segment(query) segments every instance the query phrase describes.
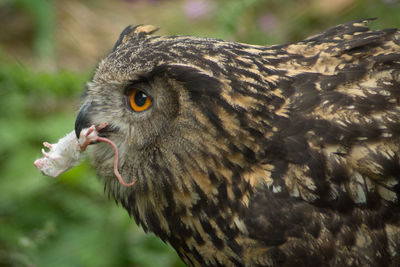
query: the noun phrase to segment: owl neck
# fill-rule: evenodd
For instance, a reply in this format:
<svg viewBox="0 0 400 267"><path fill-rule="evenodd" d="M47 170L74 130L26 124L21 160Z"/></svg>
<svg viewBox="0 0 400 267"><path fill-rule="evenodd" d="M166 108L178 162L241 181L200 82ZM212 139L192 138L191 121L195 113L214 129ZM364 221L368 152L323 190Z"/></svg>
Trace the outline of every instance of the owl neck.
<svg viewBox="0 0 400 267"><path fill-rule="evenodd" d="M180 172L174 173L175 169L159 168L157 172L165 175L150 178L146 181L139 179L137 188L129 191L126 196L120 199L121 203L142 227L147 232L153 232L163 240L171 244L178 252L184 261L190 265L194 262L204 266L210 264L215 260L207 257L216 257L216 252L221 254L217 257L224 258L226 263L228 258L235 259L242 249L235 238L245 231L244 223L240 221L240 212L244 207L251 189L248 183L241 180L239 170L226 168L220 164L215 164L212 169L205 171L193 168L184 175ZM194 259L188 259L189 255L201 255Z"/></svg>

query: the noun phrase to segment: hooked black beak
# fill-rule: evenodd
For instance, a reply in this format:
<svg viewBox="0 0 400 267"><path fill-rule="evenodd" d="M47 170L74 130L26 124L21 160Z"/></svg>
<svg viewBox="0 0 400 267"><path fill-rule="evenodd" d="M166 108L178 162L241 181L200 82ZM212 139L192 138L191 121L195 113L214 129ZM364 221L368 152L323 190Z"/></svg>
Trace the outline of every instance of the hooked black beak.
<svg viewBox="0 0 400 267"><path fill-rule="evenodd" d="M91 105L90 103L86 103L81 109L77 116L75 123L75 132L78 139L79 139L80 133L82 130L83 129L90 127L92 124L89 117L89 110Z"/></svg>

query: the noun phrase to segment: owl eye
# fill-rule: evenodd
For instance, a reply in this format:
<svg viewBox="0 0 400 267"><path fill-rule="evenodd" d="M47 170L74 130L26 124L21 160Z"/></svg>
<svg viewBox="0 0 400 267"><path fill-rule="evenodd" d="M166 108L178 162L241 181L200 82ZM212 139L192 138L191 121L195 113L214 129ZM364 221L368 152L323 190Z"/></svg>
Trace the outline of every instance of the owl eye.
<svg viewBox="0 0 400 267"><path fill-rule="evenodd" d="M131 107L135 112L139 112L147 110L150 107L152 100L149 96L142 91L136 88L132 90L129 96L129 103Z"/></svg>

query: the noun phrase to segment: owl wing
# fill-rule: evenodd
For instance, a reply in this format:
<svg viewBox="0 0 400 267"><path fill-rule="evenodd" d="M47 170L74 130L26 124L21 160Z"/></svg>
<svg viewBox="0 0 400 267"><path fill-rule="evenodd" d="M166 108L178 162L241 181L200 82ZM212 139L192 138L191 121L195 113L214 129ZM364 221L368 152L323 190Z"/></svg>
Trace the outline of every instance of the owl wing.
<svg viewBox="0 0 400 267"><path fill-rule="evenodd" d="M315 265L322 262L327 263L335 256L335 264L351 265L349 261L358 266L386 266L390 263L400 263L400 257L396 251L400 251L400 208L399 204L400 182L400 32L394 29L372 31L365 26L366 20L341 25L299 43L272 47L268 61L269 67L285 75L280 79L270 81L272 95L279 99L269 108L274 109L272 124L267 134L269 141L260 155L262 163L249 174L251 184L261 180L269 188L257 190L249 200L249 209L243 213L249 236L275 248L268 251L269 258L274 263Z"/></svg>
<svg viewBox="0 0 400 267"><path fill-rule="evenodd" d="M319 35L309 38L302 42L275 48L287 54L287 59L281 59L276 68L281 71L285 71L285 79L277 83L273 91L281 95L290 92L275 110L276 115L273 134L270 138L273 145L267 148L269 157L268 167L273 177L269 183L275 192L285 194L308 201L344 209L354 204L374 206L386 203L398 203L400 188L400 41L400 33L395 29L372 31L365 26L365 20L338 26Z"/></svg>

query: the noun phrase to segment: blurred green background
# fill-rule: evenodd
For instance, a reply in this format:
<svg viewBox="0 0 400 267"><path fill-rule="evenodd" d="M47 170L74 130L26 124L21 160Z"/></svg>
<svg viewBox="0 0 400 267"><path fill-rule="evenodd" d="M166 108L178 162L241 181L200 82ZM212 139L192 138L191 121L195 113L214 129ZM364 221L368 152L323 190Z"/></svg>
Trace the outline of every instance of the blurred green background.
<svg viewBox="0 0 400 267"><path fill-rule="evenodd" d="M400 27L400 5L398 0L278 0L222 0L218 1L204 0L113 0L0 0L0 242L0 266L183 266L172 249L152 235L147 235L130 219L125 211L103 195L103 189L90 166L85 162L57 179L42 176L33 166L34 159L40 156L43 141L55 142L72 129L78 106L78 99L98 60L108 53L122 29L129 24L150 24L161 26L160 34L181 34L214 37L256 44L273 44L296 41L338 23L362 18L375 17L380 18L371 24L372 28Z"/></svg>

